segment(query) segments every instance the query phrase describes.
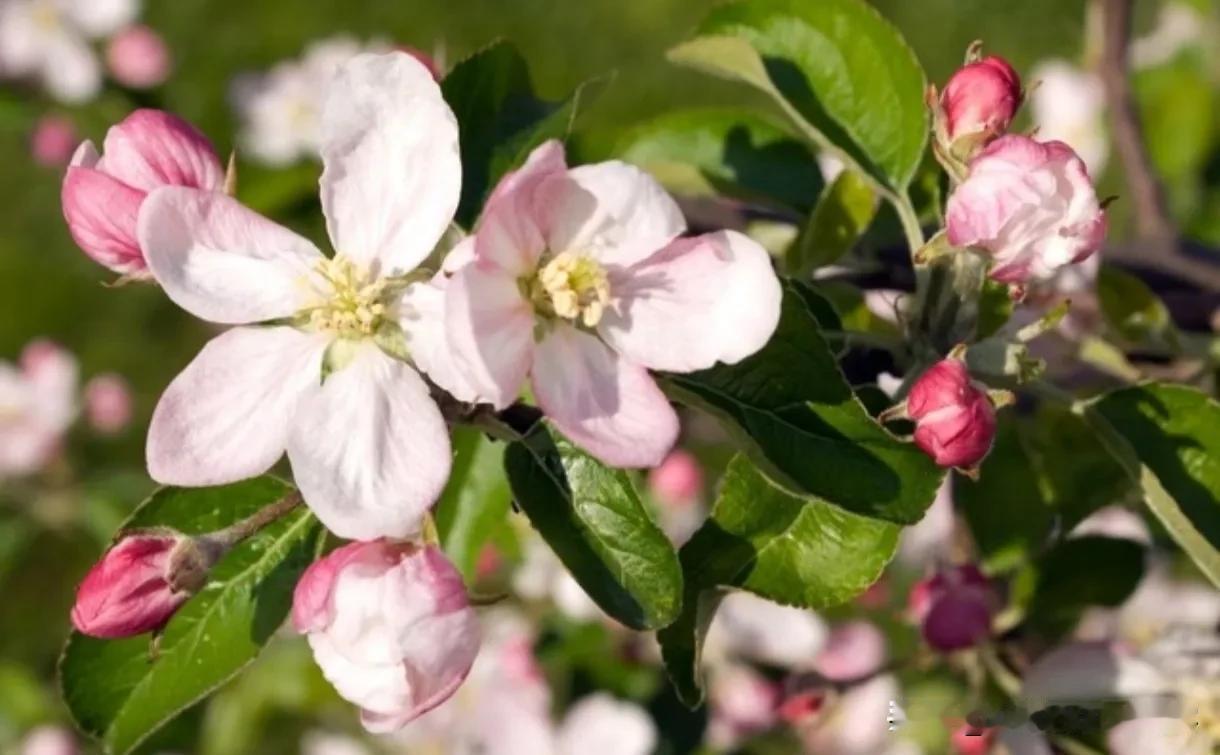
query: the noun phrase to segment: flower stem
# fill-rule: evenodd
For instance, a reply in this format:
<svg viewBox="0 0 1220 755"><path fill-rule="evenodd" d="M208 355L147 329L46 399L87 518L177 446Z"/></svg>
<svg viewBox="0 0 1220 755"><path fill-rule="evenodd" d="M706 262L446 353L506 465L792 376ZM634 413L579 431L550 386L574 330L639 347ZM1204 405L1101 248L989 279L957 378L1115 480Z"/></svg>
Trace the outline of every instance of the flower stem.
<svg viewBox="0 0 1220 755"><path fill-rule="evenodd" d="M223 529L202 537L210 543L223 550L229 549L290 512L303 502L301 491L295 489L279 500L263 508L249 517Z"/></svg>

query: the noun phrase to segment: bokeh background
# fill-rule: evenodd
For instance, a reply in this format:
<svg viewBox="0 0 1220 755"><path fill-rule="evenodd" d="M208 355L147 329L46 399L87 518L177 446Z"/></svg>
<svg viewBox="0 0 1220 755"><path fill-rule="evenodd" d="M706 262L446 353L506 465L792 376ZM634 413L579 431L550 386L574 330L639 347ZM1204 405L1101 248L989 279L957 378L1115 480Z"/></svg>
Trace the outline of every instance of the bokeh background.
<svg viewBox="0 0 1220 755"><path fill-rule="evenodd" d="M624 129L678 105L753 103L751 92L667 64L663 52L688 37L714 0L309 0L146 0L140 19L164 38L172 57L172 71L165 84L141 92L109 83L95 100L67 107L28 83L0 80L0 360L13 361L31 339L50 338L77 356L82 377L117 372L130 384L135 416L118 434L99 434L80 422L66 439L63 452L34 480L0 480L0 752L15 751L22 734L37 724L66 721L52 682L76 581L104 546L123 514L152 488L142 472L142 447L149 414L160 392L210 335L208 328L176 308L152 285L109 286L114 276L85 257L70 240L60 213L61 167L41 164L31 155L31 140L40 117L67 116L79 136L100 142L106 128L137 107L165 108L197 124L226 156L235 146L239 125L231 94L234 78L300 56L310 42L340 34L415 47L449 65L499 38L513 41L525 57L540 95L556 100L589 78L615 72L614 81L580 118L574 139L580 155L606 156ZM301 642L275 643L253 670L221 692L211 706L190 712L149 750L213 753L297 751L303 732L325 729L354 732L354 719L314 672ZM1217 55L1205 45L1194 45L1135 76L1153 158L1167 184L1171 205L1185 233L1206 246L1220 243L1220 120L1217 116ZM1050 58L1087 66L1086 3L1080 0L874 0L874 5L903 31L933 81L943 82L960 62L967 44L979 38L1023 72ZM608 689L651 707L661 725L663 752L690 752L701 740L704 714L686 714L668 694L656 665L606 663L609 629L557 615L544 629L540 653L560 700L591 689ZM322 241L314 188L320 166L307 159L282 168L262 165L239 152L240 198ZM1153 33L1169 0L1139 0L1135 34ZM1101 176L1102 194L1122 194L1121 168L1112 158ZM1216 43L1216 3L1171 1L1197 10ZM1122 201L1116 205L1115 238L1127 233ZM724 458L713 449L706 459Z"/></svg>

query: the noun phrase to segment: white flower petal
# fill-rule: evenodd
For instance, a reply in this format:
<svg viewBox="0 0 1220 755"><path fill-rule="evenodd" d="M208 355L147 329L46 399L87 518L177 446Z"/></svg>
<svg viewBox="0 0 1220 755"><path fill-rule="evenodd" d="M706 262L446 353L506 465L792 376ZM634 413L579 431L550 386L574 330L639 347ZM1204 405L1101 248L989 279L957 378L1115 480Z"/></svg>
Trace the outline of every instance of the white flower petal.
<svg viewBox="0 0 1220 755"><path fill-rule="evenodd" d="M445 292L442 280L436 283L416 283L405 291L398 304L399 324L403 331L411 358L415 365L435 383L461 402L479 403L483 399L455 358L449 343L445 326Z"/></svg>
<svg viewBox="0 0 1220 755"><path fill-rule="evenodd" d="M158 403L151 422L146 453L150 477L164 484L192 486L218 485L252 477L268 470L284 452L289 425L305 387L319 379L324 339L286 327L240 327L214 338L168 387Z"/></svg>
<svg viewBox="0 0 1220 755"><path fill-rule="evenodd" d="M579 190L556 194L552 199L555 206L548 211L548 243L553 251L586 251L604 263L625 266L636 263L660 249L682 233L686 227L682 213L674 201L654 179L638 168L615 160L571 169L567 175ZM590 194L595 202L588 202Z"/></svg>
<svg viewBox="0 0 1220 755"><path fill-rule="evenodd" d="M763 348L779 322L782 291L767 251L748 237L729 230L716 233L675 241L638 264L611 274L612 306L607 309L597 330L613 348L630 360L652 369L684 373L707 368L718 362L733 364Z"/></svg>
<svg viewBox="0 0 1220 755"><path fill-rule="evenodd" d="M60 4L65 13L80 30L90 37L103 37L118 31L136 20L140 11L140 0L60 0Z"/></svg>
<svg viewBox="0 0 1220 755"><path fill-rule="evenodd" d="M458 204L461 180L457 123L428 69L403 51L384 54L360 54L340 67L330 86L322 116L322 157L325 167L321 182L321 199L335 250L367 266L379 261L382 272L409 272L428 256L447 228Z"/></svg>
<svg viewBox="0 0 1220 755"><path fill-rule="evenodd" d="M465 266L449 279L445 290L446 324L449 346L465 380L482 396L499 409L511 404L519 395L534 355L533 331L535 323L533 310L521 293L515 279L496 264L487 265L480 261Z"/></svg>
<svg viewBox="0 0 1220 755"><path fill-rule="evenodd" d="M674 445L679 431L678 417L646 369L622 359L597 338L564 324L557 324L537 347L532 376L534 391L541 408L563 434L604 463L618 467L651 467L659 464Z"/></svg>
<svg viewBox="0 0 1220 755"><path fill-rule="evenodd" d="M288 441L288 453L296 481L306 501L324 525L341 537L366 541L382 537L402 538L417 534L422 517L440 495L449 474L451 458L447 427L422 378L406 364L390 358L371 344L361 347L349 364L307 389L292 423Z"/></svg>
<svg viewBox="0 0 1220 755"><path fill-rule="evenodd" d="M100 64L92 50L82 39L70 33L62 32L47 37L45 49L43 53L41 77L49 93L58 100L68 103L81 103L91 99L100 91L102 80Z"/></svg>
<svg viewBox="0 0 1220 755"><path fill-rule="evenodd" d="M202 319L225 324L250 323L293 315L308 302L313 267L323 257L310 241L266 219L223 194L182 187L164 187L149 194L139 211L138 238L150 269L173 302Z"/></svg>

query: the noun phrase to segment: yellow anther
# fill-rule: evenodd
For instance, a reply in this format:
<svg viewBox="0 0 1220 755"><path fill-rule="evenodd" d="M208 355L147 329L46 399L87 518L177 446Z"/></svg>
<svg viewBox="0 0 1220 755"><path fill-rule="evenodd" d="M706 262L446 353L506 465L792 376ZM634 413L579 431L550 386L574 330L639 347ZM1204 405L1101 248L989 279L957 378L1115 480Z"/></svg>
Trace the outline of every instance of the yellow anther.
<svg viewBox="0 0 1220 755"><path fill-rule="evenodd" d="M309 324L316 329L332 332L351 338L373 336L388 311L384 300L387 293L386 281L370 279L368 272L358 267L348 258L341 256L335 258L319 262L316 271L323 284L318 292L322 302L309 310L308 315Z"/></svg>
<svg viewBox="0 0 1220 755"><path fill-rule="evenodd" d="M542 267L537 276L537 286L533 287L535 304L540 310L568 320L579 320L587 327L595 327L602 317L610 298L610 289L607 275L603 267L590 257L570 252L563 252L553 258Z"/></svg>

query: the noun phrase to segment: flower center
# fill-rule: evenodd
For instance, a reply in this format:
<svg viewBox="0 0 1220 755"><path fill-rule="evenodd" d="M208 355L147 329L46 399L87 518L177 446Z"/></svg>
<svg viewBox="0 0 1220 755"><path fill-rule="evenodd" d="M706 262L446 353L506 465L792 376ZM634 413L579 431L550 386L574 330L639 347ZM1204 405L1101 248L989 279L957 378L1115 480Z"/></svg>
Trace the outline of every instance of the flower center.
<svg viewBox="0 0 1220 755"><path fill-rule="evenodd" d="M55 31L59 29L61 25L60 13L53 4L46 2L41 2L34 5L31 11L31 17L35 25L44 31L49 32Z"/></svg>
<svg viewBox="0 0 1220 755"><path fill-rule="evenodd" d="M583 323L587 327L595 327L602 317L610 297L610 287L605 270L598 262L587 256L572 252L564 252L555 256L540 269L535 280L529 286L529 294L537 312Z"/></svg>
<svg viewBox="0 0 1220 755"><path fill-rule="evenodd" d="M386 279L374 278L367 270L357 267L350 259L338 254L335 258L319 262L316 269L318 274L330 290L322 292L323 302L308 311L309 325L318 330L332 332L347 338L360 338L372 336L381 324L386 314L387 283Z"/></svg>

